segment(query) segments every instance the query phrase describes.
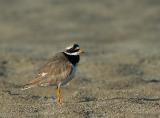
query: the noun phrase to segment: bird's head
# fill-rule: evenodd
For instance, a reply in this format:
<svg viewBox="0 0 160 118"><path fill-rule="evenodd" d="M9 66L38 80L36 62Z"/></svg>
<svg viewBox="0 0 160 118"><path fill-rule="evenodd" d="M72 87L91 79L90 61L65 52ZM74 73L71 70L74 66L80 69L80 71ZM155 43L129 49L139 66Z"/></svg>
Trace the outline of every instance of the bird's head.
<svg viewBox="0 0 160 118"><path fill-rule="evenodd" d="M66 47L64 52L69 55L80 55L81 53L85 53L84 52L82 49L81 50L79 45L75 43L76 44L74 44L70 46Z"/></svg>

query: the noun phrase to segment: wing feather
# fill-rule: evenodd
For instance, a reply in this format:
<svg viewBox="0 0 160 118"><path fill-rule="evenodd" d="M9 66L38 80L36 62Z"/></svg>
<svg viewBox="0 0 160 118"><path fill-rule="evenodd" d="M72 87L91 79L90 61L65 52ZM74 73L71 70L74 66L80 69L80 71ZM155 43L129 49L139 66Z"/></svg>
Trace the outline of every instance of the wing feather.
<svg viewBox="0 0 160 118"><path fill-rule="evenodd" d="M69 76L72 71L72 66L70 62L62 55L56 55L56 56L48 60L48 61L45 65L40 68L39 72L34 80L30 81L29 85L30 84L36 84L42 86L46 86L50 84L57 84L57 82L60 82L64 80Z"/></svg>

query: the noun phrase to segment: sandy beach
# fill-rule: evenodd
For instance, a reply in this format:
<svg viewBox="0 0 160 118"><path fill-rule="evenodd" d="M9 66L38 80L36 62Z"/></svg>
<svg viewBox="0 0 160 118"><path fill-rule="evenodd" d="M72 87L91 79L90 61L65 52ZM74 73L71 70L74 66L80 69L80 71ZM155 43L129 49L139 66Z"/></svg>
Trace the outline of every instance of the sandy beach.
<svg viewBox="0 0 160 118"><path fill-rule="evenodd" d="M160 38L160 1L156 0L82 0L80 1L70 0L6 0L0 2L0 118L74 118L159 118L160 116ZM60 109L55 102L55 87L39 87L23 91L19 88L34 78L37 71L48 59L58 52L63 51L65 47L75 42L78 43L87 52L81 58L75 78L66 86L62 88L63 104Z"/></svg>

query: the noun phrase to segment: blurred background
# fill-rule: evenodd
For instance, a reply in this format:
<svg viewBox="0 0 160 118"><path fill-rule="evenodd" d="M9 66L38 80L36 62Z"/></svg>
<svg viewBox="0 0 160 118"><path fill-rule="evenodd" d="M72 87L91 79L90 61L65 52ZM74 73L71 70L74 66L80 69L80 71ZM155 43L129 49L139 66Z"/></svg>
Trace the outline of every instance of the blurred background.
<svg viewBox="0 0 160 118"><path fill-rule="evenodd" d="M160 117L160 88L159 84L160 80L160 49L159 51L160 43L160 0L82 0L78 1L72 0L1 0L0 3L0 103L2 107L0 109L0 117L67 117L84 117L88 118L93 117L132 117L141 118ZM77 75L73 81L63 90L64 102L63 108L59 111L50 96L54 95L54 87L44 88L38 88L21 92L17 87L26 83L33 78L37 70L48 58L61 51L67 46L76 42L88 53L82 56Z"/></svg>

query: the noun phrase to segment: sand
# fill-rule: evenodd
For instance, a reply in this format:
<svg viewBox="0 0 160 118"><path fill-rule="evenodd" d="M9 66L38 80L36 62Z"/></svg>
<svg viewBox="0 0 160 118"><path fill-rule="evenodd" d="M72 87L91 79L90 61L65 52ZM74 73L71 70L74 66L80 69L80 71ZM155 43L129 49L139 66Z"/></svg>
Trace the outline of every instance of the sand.
<svg viewBox="0 0 160 118"><path fill-rule="evenodd" d="M82 0L78 1L72 0L6 0L0 2L0 117L5 118L61 118L149 118L160 118L160 49L160 43L160 27L159 23L160 17L159 13L160 9L160 2L156 0ZM63 98L63 103L60 108L55 102L55 87L39 87L24 91L20 90L21 86L34 78L38 68L42 66L48 58L61 51L67 46L77 41L86 52L81 58L75 78L66 86L62 88Z"/></svg>

